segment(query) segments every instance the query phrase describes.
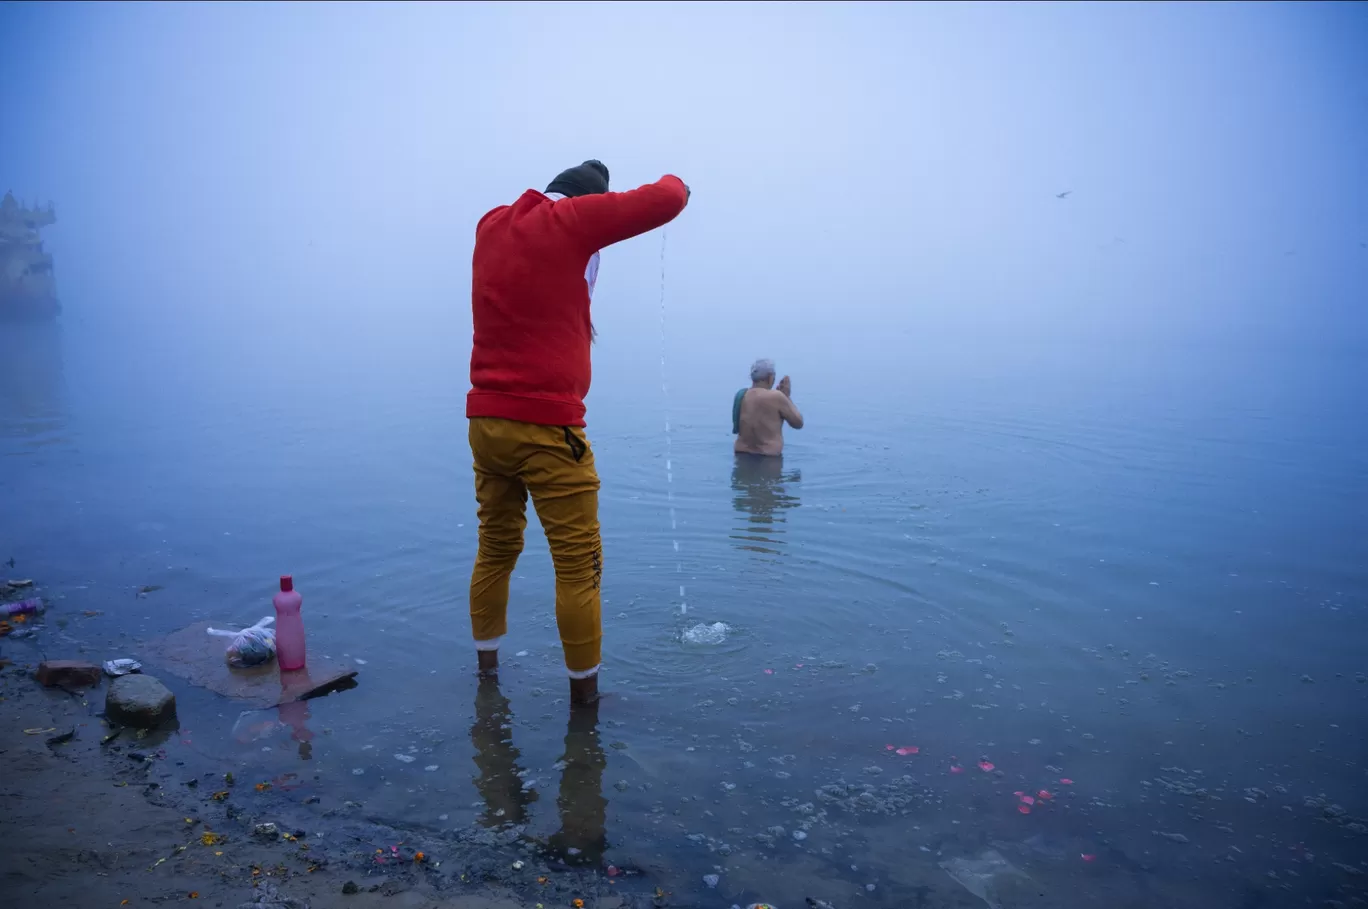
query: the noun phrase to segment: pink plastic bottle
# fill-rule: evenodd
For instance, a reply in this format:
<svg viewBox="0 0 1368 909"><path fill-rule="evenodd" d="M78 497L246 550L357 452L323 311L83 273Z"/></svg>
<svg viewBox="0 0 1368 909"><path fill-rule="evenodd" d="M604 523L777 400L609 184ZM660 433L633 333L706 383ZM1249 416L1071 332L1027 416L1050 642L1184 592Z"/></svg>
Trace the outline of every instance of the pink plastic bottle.
<svg viewBox="0 0 1368 909"><path fill-rule="evenodd" d="M305 633L301 615L302 597L294 588L291 576L281 576L280 581L280 592L274 596L273 602L276 612L276 644L279 667L283 672L301 669L305 666Z"/></svg>

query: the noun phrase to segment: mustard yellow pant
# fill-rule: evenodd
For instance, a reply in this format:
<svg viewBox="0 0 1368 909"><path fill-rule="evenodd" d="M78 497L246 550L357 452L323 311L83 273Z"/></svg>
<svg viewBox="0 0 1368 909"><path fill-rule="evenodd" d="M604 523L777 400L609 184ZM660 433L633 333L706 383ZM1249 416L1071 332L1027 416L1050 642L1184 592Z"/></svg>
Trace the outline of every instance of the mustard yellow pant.
<svg viewBox="0 0 1368 909"><path fill-rule="evenodd" d="M598 514L599 479L589 444L581 428L545 426L484 417L470 419L469 438L473 456L479 524L478 552L471 580L470 607L473 635L478 650L496 650L506 632L510 577L524 544L525 514L529 492L549 544L555 571L555 607L566 666L572 678L584 678L596 672L600 664L602 555Z"/></svg>

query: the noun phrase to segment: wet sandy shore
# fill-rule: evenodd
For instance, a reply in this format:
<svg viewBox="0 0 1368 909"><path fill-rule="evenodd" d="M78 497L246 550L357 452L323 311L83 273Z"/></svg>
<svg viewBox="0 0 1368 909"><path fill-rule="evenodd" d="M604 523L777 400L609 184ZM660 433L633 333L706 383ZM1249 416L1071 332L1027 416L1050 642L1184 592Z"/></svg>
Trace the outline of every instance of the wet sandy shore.
<svg viewBox="0 0 1368 909"><path fill-rule="evenodd" d="M643 880L609 879L598 869L559 868L514 850L494 838L399 829L367 822L354 811L333 809L314 798L300 804L274 791L271 784L229 779L223 768L196 763L174 729L142 735L128 728L115 735L101 716L108 679L95 688L76 691L43 688L32 678L37 662L44 655L40 637L19 647L7 642L0 674L0 837L0 904L17 909L58 906L113 907L185 902L195 905L287 909L334 907L413 909L532 909L537 906L627 907L666 904Z"/></svg>

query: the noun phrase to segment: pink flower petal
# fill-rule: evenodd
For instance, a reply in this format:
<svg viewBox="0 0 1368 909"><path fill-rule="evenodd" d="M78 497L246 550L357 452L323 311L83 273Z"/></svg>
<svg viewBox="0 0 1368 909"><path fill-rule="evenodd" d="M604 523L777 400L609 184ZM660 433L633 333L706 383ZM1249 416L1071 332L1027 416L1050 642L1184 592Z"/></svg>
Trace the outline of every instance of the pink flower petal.
<svg viewBox="0 0 1368 909"><path fill-rule="evenodd" d="M1058 781L1064 785L1073 785L1074 781L1069 778L1062 778Z"/></svg>
<svg viewBox="0 0 1368 909"><path fill-rule="evenodd" d="M919 753L919 747L915 746L905 746L897 749L896 753L901 756L914 755Z"/></svg>
<svg viewBox="0 0 1368 909"><path fill-rule="evenodd" d="M804 664L800 663L799 664L795 664L795 669L800 669L804 667Z"/></svg>
<svg viewBox="0 0 1368 909"><path fill-rule="evenodd" d="M1037 796L1040 800L1047 801L1053 799L1053 794L1046 790L1043 789L1038 791Z"/></svg>
<svg viewBox="0 0 1368 909"><path fill-rule="evenodd" d="M988 761L985 760L978 763L978 767L985 772L991 772L995 769L995 765Z"/></svg>
<svg viewBox="0 0 1368 909"><path fill-rule="evenodd" d="M1035 805L1035 799L1031 796L1027 795L1023 795L1020 800L1024 805Z"/></svg>
<svg viewBox="0 0 1368 909"><path fill-rule="evenodd" d="M607 875L610 877L615 877L620 874L620 870L615 866L610 865L606 870Z"/></svg>
<svg viewBox="0 0 1368 909"><path fill-rule="evenodd" d="M1031 814L1031 808L1026 804L1019 804L1017 807L1019 812L1023 814Z"/></svg>
<svg viewBox="0 0 1368 909"><path fill-rule="evenodd" d="M1016 791L1012 794L1020 799L1026 794L1022 791Z"/></svg>
<svg viewBox="0 0 1368 909"><path fill-rule="evenodd" d="M948 771L952 774L960 774L964 772L964 767L957 765L951 765Z"/></svg>
<svg viewBox="0 0 1368 909"><path fill-rule="evenodd" d="M885 746L885 750L888 751L893 751L895 748L895 746L891 744L886 744Z"/></svg>
<svg viewBox="0 0 1368 909"><path fill-rule="evenodd" d="M1080 854L1080 858L1085 862L1093 862L1096 858L1096 854Z"/></svg>
<svg viewBox="0 0 1368 909"><path fill-rule="evenodd" d="M765 669L764 672L767 675L772 675L774 674L774 670L772 669Z"/></svg>

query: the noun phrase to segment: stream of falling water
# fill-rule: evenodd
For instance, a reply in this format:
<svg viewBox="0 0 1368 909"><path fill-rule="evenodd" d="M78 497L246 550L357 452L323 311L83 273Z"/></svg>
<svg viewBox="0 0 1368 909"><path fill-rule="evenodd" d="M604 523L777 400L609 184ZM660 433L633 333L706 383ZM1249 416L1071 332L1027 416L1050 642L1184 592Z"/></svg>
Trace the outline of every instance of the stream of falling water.
<svg viewBox="0 0 1368 909"><path fill-rule="evenodd" d="M672 535L672 543L676 561L676 575L679 582L679 611L681 615L687 614L688 610L682 568L682 560L677 533L677 519L673 495L672 440L666 362L666 276L665 266L667 233L662 228L660 311L661 371L662 395L664 399L664 423L666 447L666 459L667 497Z"/></svg>

